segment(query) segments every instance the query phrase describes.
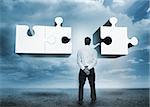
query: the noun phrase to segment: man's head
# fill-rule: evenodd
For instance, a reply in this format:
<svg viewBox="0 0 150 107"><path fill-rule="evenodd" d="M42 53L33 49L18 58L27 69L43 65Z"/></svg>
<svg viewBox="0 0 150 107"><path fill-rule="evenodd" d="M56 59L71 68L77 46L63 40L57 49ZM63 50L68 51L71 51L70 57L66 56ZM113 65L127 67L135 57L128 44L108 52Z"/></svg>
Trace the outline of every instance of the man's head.
<svg viewBox="0 0 150 107"><path fill-rule="evenodd" d="M90 45L91 41L92 40L88 37L86 37L85 40L85 45Z"/></svg>

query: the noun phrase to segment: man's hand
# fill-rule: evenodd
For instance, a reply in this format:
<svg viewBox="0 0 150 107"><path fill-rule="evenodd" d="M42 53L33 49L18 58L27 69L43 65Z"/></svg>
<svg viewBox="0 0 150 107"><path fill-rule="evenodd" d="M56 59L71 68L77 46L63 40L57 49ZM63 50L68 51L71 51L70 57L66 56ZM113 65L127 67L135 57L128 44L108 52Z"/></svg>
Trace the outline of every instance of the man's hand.
<svg viewBox="0 0 150 107"><path fill-rule="evenodd" d="M84 71L86 74L87 75L91 74L90 73L90 71L87 66L86 66L84 70Z"/></svg>

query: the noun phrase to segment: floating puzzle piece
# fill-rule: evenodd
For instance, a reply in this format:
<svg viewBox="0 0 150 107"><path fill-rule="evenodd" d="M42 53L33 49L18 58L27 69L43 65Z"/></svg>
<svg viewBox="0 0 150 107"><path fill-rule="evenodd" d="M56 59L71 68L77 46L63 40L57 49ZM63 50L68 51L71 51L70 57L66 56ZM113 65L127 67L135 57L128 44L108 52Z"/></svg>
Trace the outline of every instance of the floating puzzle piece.
<svg viewBox="0 0 150 107"><path fill-rule="evenodd" d="M109 25L105 26L101 26L93 35L93 44L95 45L99 43L100 44L96 47L96 51L97 50L99 54L109 56L116 56L127 55L128 53L128 44L132 44L134 46L138 44L138 41L136 37L132 37L131 39L128 39L127 32L127 27L117 27L115 26L117 22L117 18L113 17L109 19L109 23L106 23Z"/></svg>
<svg viewBox="0 0 150 107"><path fill-rule="evenodd" d="M33 54L71 54L72 52L71 32L71 27L62 27L63 19L60 17L56 17L55 20L55 25L57 26L33 26L33 28L29 27L26 25L16 25L16 46L15 51L16 53Z"/></svg>

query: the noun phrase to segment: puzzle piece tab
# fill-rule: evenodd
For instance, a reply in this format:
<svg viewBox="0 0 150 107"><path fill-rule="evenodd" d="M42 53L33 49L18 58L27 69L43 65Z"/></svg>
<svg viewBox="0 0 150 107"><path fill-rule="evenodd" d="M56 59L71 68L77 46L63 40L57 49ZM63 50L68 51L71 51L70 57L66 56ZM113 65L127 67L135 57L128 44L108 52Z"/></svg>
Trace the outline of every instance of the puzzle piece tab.
<svg viewBox="0 0 150 107"><path fill-rule="evenodd" d="M128 39L127 32L127 27L117 27L115 26L117 22L117 18L113 17L109 19L109 21L111 25L112 26L101 26L93 35L93 44L95 45L99 43L100 45L97 46L96 49L101 55L106 55L110 56L113 55L111 56L120 55L127 55L128 53L128 45L129 43L133 45L134 46L138 44L138 41L136 37L132 37L131 39Z"/></svg>
<svg viewBox="0 0 150 107"><path fill-rule="evenodd" d="M57 26L40 26L38 25L34 26L31 28L26 25L16 25L16 40L15 51L16 53L33 54L71 54L72 52L71 32L71 27L62 27L63 19L60 17L56 17L55 20L55 25Z"/></svg>

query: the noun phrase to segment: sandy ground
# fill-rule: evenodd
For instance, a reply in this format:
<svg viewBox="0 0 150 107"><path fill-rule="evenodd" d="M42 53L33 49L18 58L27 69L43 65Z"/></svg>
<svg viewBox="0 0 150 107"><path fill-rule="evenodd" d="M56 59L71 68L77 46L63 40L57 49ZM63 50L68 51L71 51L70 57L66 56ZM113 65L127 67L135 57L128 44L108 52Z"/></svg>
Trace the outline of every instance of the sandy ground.
<svg viewBox="0 0 150 107"><path fill-rule="evenodd" d="M87 89L85 89L84 94L84 104L81 106L77 104L78 90L76 89L0 89L0 107L79 107L77 106L82 107L149 107L149 89L98 89L96 90L97 94L97 100L96 104L91 105L90 102L90 91Z"/></svg>

